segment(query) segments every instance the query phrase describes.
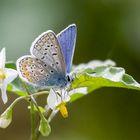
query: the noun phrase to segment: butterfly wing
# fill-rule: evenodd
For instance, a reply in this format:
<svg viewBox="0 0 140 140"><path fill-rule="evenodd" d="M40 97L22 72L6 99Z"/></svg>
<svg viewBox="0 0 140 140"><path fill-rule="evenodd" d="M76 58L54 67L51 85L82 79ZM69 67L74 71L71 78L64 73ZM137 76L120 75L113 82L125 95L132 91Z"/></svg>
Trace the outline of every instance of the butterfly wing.
<svg viewBox="0 0 140 140"><path fill-rule="evenodd" d="M63 54L66 67L66 72L69 73L70 73L72 64L74 51L75 50L76 34L76 30L77 32L76 25L74 24L69 25L66 29L65 29L57 35L58 41L59 43Z"/></svg>
<svg viewBox="0 0 140 140"><path fill-rule="evenodd" d="M54 68L58 73L63 73L61 74L66 75L66 67L64 61L63 55L61 51L61 49L56 36L55 33L50 30L49 31L42 33L39 37L38 36L32 44L30 51L33 56L35 56L35 57L40 59L40 60Z"/></svg>
<svg viewBox="0 0 140 140"><path fill-rule="evenodd" d="M36 58L31 56L24 56L20 58L17 61L17 69L19 73L20 78L21 78L25 81L31 84L32 84L43 87L57 87L62 85L64 83L60 83L56 80L63 77L63 75L61 75L52 67L48 65L39 59Z"/></svg>

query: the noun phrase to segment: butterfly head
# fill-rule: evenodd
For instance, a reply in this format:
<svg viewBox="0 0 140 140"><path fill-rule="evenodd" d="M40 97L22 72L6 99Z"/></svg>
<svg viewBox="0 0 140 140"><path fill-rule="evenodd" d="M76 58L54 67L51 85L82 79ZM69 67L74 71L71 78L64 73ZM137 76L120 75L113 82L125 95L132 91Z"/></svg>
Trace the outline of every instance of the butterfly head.
<svg viewBox="0 0 140 140"><path fill-rule="evenodd" d="M74 80L74 77L71 75L67 75L67 82L70 83Z"/></svg>
<svg viewBox="0 0 140 140"><path fill-rule="evenodd" d="M56 87L57 85L57 87L64 88L65 87L73 81L73 77L69 75L65 76L67 77L62 77L58 78L57 83Z"/></svg>

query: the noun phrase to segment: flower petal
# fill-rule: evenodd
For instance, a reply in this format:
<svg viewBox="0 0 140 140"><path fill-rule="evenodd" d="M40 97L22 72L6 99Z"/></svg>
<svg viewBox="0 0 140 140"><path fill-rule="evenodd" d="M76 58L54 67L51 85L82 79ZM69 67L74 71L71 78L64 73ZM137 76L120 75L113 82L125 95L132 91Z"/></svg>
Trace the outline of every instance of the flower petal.
<svg viewBox="0 0 140 140"><path fill-rule="evenodd" d="M2 84L0 88L1 88L2 98L2 99L4 103L5 104L6 104L8 100L6 91L7 85L8 84Z"/></svg>
<svg viewBox="0 0 140 140"><path fill-rule="evenodd" d="M5 48L3 48L0 53L0 68L3 69L5 68L5 63L6 59L5 52Z"/></svg>
<svg viewBox="0 0 140 140"><path fill-rule="evenodd" d="M54 108L56 107L58 103L56 93L55 94L54 90L51 89L47 98L47 102L48 106L52 109L56 109ZM59 97L58 96L58 98L59 98Z"/></svg>
<svg viewBox="0 0 140 140"><path fill-rule="evenodd" d="M70 96L69 92L65 91L67 90L62 89L61 94L61 103L63 101L64 102L68 102L70 100Z"/></svg>
<svg viewBox="0 0 140 140"><path fill-rule="evenodd" d="M70 96L76 93L85 94L87 94L88 93L87 88L88 87L80 87L82 88L77 88L70 91L69 94Z"/></svg>
<svg viewBox="0 0 140 140"><path fill-rule="evenodd" d="M6 69L8 68L5 69L6 79L4 81L5 84L8 84L12 82L18 75L17 71L12 69L8 69L10 68Z"/></svg>

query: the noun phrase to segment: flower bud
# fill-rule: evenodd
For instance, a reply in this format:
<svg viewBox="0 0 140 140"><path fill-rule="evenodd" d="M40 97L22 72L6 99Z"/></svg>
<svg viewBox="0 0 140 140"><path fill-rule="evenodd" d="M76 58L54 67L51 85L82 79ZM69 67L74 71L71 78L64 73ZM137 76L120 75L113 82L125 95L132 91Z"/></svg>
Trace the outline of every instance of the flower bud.
<svg viewBox="0 0 140 140"><path fill-rule="evenodd" d="M3 128L7 128L10 124L12 121L12 107L8 108L1 114L0 119L0 127Z"/></svg>
<svg viewBox="0 0 140 140"><path fill-rule="evenodd" d="M40 123L39 130L43 136L48 136L50 134L51 130L50 126L48 122L45 118L44 116L42 119L41 117Z"/></svg>

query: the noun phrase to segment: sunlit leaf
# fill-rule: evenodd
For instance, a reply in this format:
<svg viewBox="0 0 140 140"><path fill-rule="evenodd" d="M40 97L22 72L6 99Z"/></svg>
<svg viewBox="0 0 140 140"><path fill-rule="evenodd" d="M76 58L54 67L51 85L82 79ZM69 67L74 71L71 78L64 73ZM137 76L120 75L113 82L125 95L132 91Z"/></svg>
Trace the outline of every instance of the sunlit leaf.
<svg viewBox="0 0 140 140"><path fill-rule="evenodd" d="M83 69L79 72L77 72L77 68L75 66L76 72L76 77L71 85L72 90L73 89L81 87L87 87L88 89L88 93L89 93L97 89L104 87L112 87L125 88L137 90L140 90L140 84L133 79L133 77L125 73L125 71L123 68L111 66L110 65L106 66L101 66L93 67L93 65L90 65L86 66L86 64L84 64ZM72 94L71 101L73 101L85 95L78 93L73 95Z"/></svg>

